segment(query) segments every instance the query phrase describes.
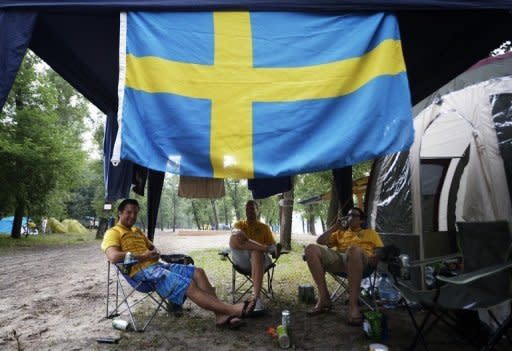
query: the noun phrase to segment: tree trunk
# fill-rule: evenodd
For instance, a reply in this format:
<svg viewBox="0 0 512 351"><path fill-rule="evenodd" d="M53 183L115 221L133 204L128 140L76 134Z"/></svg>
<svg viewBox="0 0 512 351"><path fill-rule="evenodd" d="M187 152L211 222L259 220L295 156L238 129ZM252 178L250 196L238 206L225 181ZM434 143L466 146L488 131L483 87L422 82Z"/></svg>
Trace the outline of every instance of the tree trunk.
<svg viewBox="0 0 512 351"><path fill-rule="evenodd" d="M308 210L309 214L308 219L309 227L309 231L311 235L316 235L315 222L315 218L312 206L309 206Z"/></svg>
<svg viewBox="0 0 512 351"><path fill-rule="evenodd" d="M210 199L210 201L212 208L213 213L213 217L215 228L215 230L218 230L219 224L215 202L215 200L214 199Z"/></svg>
<svg viewBox="0 0 512 351"><path fill-rule="evenodd" d="M201 226L198 213L198 209L197 208L194 200L191 201L191 202L194 218L195 221L197 226L198 230L201 230Z"/></svg>
<svg viewBox="0 0 512 351"><path fill-rule="evenodd" d="M21 238L21 233L22 223L24 212L24 204L23 200L19 199L17 201L17 206L16 206L14 215L13 224L11 232L11 237L17 239Z"/></svg>
<svg viewBox="0 0 512 351"><path fill-rule="evenodd" d="M294 197L293 192L293 185L291 190L283 194L283 205L285 205L281 207L282 214L281 219L280 238L280 242L283 248L287 250L291 250L291 233L292 223L293 201Z"/></svg>
<svg viewBox="0 0 512 351"><path fill-rule="evenodd" d="M173 232L175 232L176 226L176 202L177 200L176 191L174 188L173 193Z"/></svg>
<svg viewBox="0 0 512 351"><path fill-rule="evenodd" d="M236 180L234 181L233 198L233 204L235 212L236 219L238 222L241 218L241 216L239 208L238 189L238 181Z"/></svg>
<svg viewBox="0 0 512 351"><path fill-rule="evenodd" d="M322 217L320 216L321 223L322 227L322 232L325 232L327 230L326 225Z"/></svg>
<svg viewBox="0 0 512 351"><path fill-rule="evenodd" d="M225 225L227 226L229 225L228 220L228 212L226 202L225 196L223 199L223 205L225 220Z"/></svg>
<svg viewBox="0 0 512 351"><path fill-rule="evenodd" d="M99 223L96 235L96 239L101 239L103 238L105 233L108 228L108 219L106 218L100 218L99 221Z"/></svg>
<svg viewBox="0 0 512 351"><path fill-rule="evenodd" d="M331 183L331 198L329 204L328 212L327 217L327 226L330 228L336 221L338 216L339 204L339 200L334 179L334 177Z"/></svg>

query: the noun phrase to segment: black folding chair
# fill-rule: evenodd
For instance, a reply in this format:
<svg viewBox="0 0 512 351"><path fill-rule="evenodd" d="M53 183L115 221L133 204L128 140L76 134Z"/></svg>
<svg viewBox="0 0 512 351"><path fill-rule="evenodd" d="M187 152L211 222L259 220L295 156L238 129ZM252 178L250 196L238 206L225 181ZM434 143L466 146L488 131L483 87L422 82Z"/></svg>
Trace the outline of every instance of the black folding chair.
<svg viewBox="0 0 512 351"><path fill-rule="evenodd" d="M176 305L168 302L165 297L157 293L155 284L149 279L137 282L128 275L123 273L123 268L122 263L113 264L107 260L106 311L106 318L111 319L119 316L127 312L134 331L144 332L156 315L160 308L179 317L182 313L182 309L180 305ZM134 307L146 300L152 300L155 305L153 310L149 317L145 320L141 317L137 318L134 313ZM167 263L194 264L191 256L176 254L174 255L162 255L161 260ZM113 302L114 308L110 309ZM113 293L110 292L114 289Z"/></svg>
<svg viewBox="0 0 512 351"><path fill-rule="evenodd" d="M414 350L420 341L424 348L428 350L426 336L438 322L442 322L467 340L483 350L491 350L505 337L512 343L507 331L512 325L512 313L502 322L498 321L489 309L495 306L512 300L512 242L507 222L458 223L460 252L463 262L463 273L453 276L435 275L436 288L431 290L414 287L411 282L401 279L398 260L391 260L389 268L395 279L395 283L402 295L401 304L406 307L416 331L416 335L408 350ZM489 328L490 335L483 346L473 335L468 335L458 325L457 313L485 308L498 327L493 331ZM427 311L421 323L417 320L411 307L412 304L418 304ZM411 267L418 266L435 262L434 258L427 261L412 262Z"/></svg>
<svg viewBox="0 0 512 351"><path fill-rule="evenodd" d="M372 311L376 311L375 284L377 277L377 269L374 267L368 266L364 269L362 279L368 279L369 283L369 287L365 287L361 286L361 291L359 295L359 302L367 307ZM345 302L348 298L349 289L348 286L348 278L347 273L343 272L337 273L328 272L331 277L336 281L337 285L333 291L330 297L332 304L336 301L341 298Z"/></svg>
<svg viewBox="0 0 512 351"><path fill-rule="evenodd" d="M232 281L231 288L232 302L236 303L249 293L252 291L254 283L251 276L251 271L244 269L235 263L232 258L230 249L226 248L218 253L223 259L227 259L232 265ZM274 297L273 286L274 269L275 269L279 256L273 259L269 265L264 269L264 282L266 279L266 287L263 283L261 293L270 300ZM238 288L237 285L237 273L242 277L238 281ZM281 252L281 255L288 253L286 252Z"/></svg>

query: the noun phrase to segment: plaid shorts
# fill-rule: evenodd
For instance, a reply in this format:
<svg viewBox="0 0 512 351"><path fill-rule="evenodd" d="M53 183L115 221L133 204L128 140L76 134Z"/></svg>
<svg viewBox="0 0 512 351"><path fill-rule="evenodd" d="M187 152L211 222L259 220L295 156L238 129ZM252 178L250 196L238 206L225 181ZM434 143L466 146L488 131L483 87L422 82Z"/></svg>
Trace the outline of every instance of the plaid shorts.
<svg viewBox="0 0 512 351"><path fill-rule="evenodd" d="M191 283L196 266L190 265L160 263L156 263L136 273L133 279L138 282L145 281L151 284L154 284L157 292L171 302L178 305L182 305L185 299L185 293Z"/></svg>

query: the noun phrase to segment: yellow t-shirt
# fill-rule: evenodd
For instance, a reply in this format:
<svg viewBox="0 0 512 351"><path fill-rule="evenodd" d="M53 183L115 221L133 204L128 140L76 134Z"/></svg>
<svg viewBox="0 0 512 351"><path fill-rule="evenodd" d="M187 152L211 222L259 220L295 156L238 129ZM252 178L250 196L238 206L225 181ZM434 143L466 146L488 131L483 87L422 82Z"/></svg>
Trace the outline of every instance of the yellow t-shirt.
<svg viewBox="0 0 512 351"><path fill-rule="evenodd" d="M248 237L248 238L257 242L264 245L271 245L276 243L275 239L268 225L265 224L258 221L254 223L249 224L246 220L242 220L235 223L234 227L243 231Z"/></svg>
<svg viewBox="0 0 512 351"><path fill-rule="evenodd" d="M376 231L372 229L363 229L354 232L349 228L346 230L339 230L332 233L327 242L327 246L332 247L336 247L339 252L344 252L351 246L357 246L363 249L368 256L372 256L374 248L382 247L384 246L380 237Z"/></svg>
<svg viewBox="0 0 512 351"><path fill-rule="evenodd" d="M134 226L132 228L128 228L119 223L117 225L106 231L100 248L105 252L109 247L118 246L122 252L132 252L132 254L137 255L142 254L149 249L152 245L151 241L146 237L140 229ZM130 276L134 276L139 271L159 261L156 259L152 259L133 265L130 271Z"/></svg>

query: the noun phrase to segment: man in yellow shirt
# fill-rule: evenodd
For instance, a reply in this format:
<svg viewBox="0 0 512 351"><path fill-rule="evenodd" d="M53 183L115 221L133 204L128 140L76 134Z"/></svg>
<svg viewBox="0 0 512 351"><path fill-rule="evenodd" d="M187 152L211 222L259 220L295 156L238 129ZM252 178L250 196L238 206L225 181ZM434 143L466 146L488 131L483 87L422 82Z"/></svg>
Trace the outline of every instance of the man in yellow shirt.
<svg viewBox="0 0 512 351"><path fill-rule="evenodd" d="M140 229L134 226L136 222L140 204L135 199L127 199L122 201L118 207L119 222L105 233L101 247L110 262L114 263L123 262L128 251L132 253L132 258L138 262L131 267L129 274L132 279L138 282L150 280L155 286L158 293L174 304L181 305L187 297L201 307L215 313L217 326L237 327L242 324L241 318L247 315L254 307L254 303L227 304L219 300L203 269L191 265L171 264L159 262L160 253L150 240L144 235Z"/></svg>
<svg viewBox="0 0 512 351"><path fill-rule="evenodd" d="M253 281L253 300L256 304L254 311L259 311L263 310L263 305L261 301L260 296L264 273L266 268L273 263L267 253L272 253L276 258L279 254L279 250L269 226L263 223L258 220L258 205L253 199L246 202L246 220L242 220L235 223L233 234L230 238L230 247L232 251L233 259L234 263L245 271L251 272L251 277Z"/></svg>
<svg viewBox="0 0 512 351"><path fill-rule="evenodd" d="M352 208L348 213L348 228L343 228L339 221L317 239L317 244L311 244L307 246L305 252L307 264L318 289L319 297L317 304L308 314L315 315L331 310L331 304L325 278L325 272L339 273L343 272L347 273L349 289L349 307L347 321L350 325L362 325L362 319L358 305L358 301L363 271L367 265L377 265L377 258L374 250L384 246L377 232L372 229L364 229L360 226L364 220L364 212L358 208Z"/></svg>

